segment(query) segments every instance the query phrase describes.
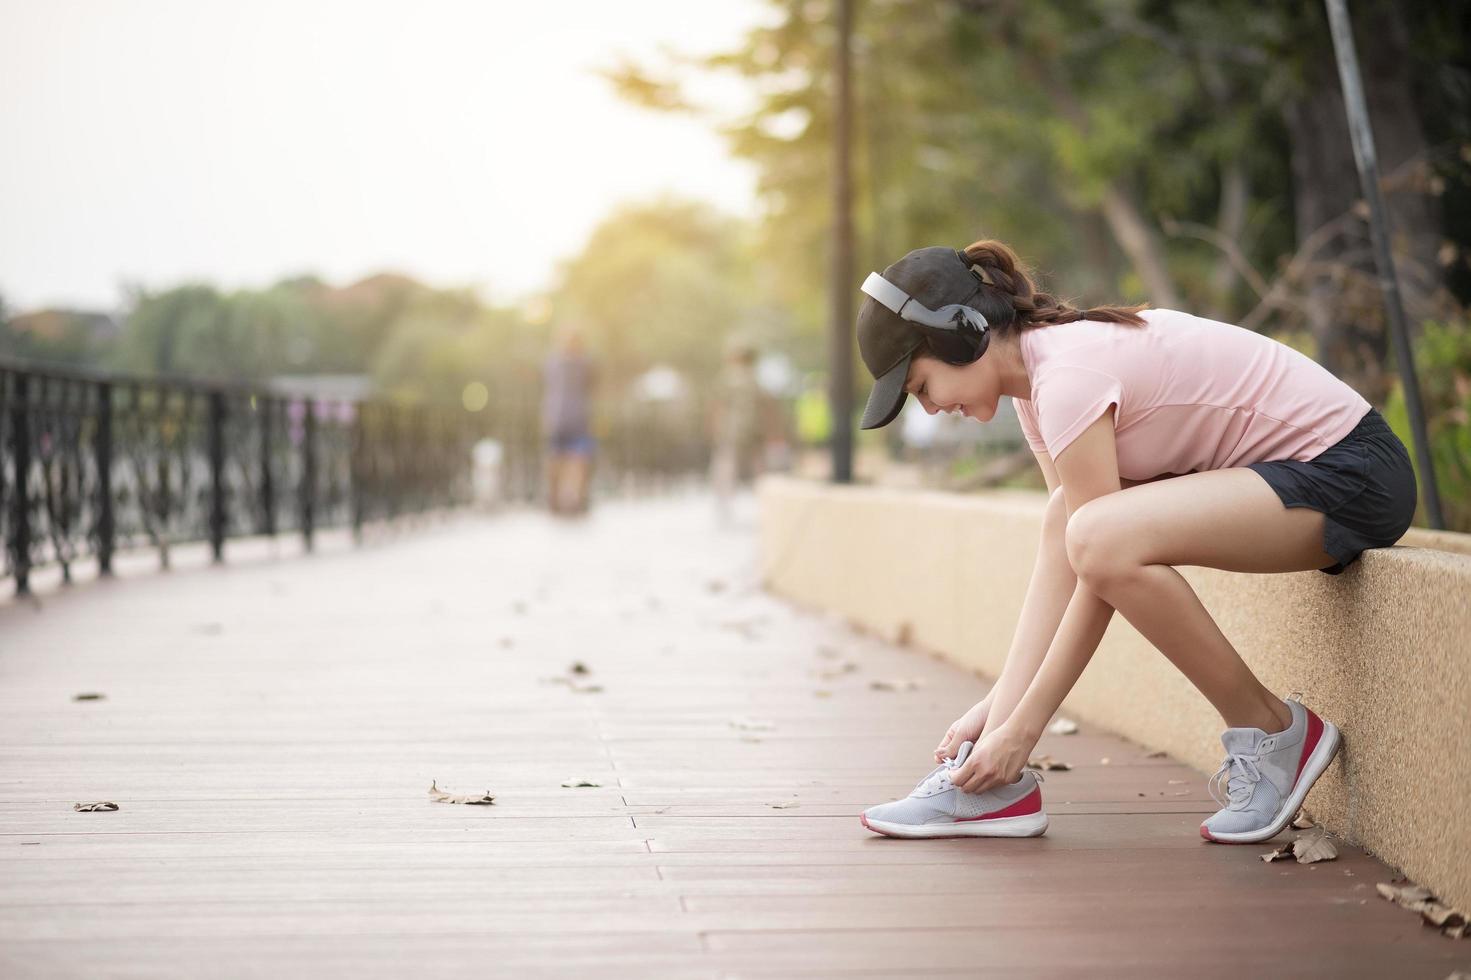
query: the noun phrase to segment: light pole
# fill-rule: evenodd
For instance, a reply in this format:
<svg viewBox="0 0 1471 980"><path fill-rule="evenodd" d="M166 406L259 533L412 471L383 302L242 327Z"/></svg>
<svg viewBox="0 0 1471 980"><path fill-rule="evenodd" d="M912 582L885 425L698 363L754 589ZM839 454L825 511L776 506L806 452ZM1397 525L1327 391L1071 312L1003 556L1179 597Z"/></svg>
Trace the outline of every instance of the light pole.
<svg viewBox="0 0 1471 980"><path fill-rule="evenodd" d="M1379 176L1371 123L1368 115L1349 17L1343 0L1325 0L1356 163L1364 196L1369 209L1369 222L1372 246L1406 404L1415 455L1419 466L1423 501L1432 529L1444 529L1444 524L1434 467L1426 432L1422 402L1388 235L1387 218L1379 186Z"/></svg>
<svg viewBox="0 0 1471 980"><path fill-rule="evenodd" d="M852 482L853 430L853 395L852 338L854 282L853 278L854 250L851 208L851 37L853 25L853 0L836 0L836 32L834 58L834 101L832 203L833 207L831 245L829 351L829 397L831 409L831 454L833 483Z"/></svg>

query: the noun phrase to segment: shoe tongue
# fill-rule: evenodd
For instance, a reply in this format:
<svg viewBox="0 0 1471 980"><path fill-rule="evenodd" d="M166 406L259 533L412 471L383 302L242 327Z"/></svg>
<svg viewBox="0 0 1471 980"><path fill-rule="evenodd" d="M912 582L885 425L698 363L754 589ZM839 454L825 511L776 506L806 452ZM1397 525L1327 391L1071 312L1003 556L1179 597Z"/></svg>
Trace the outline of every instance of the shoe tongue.
<svg viewBox="0 0 1471 980"><path fill-rule="evenodd" d="M973 747L974 742L966 741L961 744L953 761L953 765L957 767L965 762Z"/></svg>
<svg viewBox="0 0 1471 980"><path fill-rule="evenodd" d="M1260 740L1266 737L1266 733L1262 729L1252 728L1229 728L1221 736L1222 744L1228 753L1243 754L1254 754Z"/></svg>

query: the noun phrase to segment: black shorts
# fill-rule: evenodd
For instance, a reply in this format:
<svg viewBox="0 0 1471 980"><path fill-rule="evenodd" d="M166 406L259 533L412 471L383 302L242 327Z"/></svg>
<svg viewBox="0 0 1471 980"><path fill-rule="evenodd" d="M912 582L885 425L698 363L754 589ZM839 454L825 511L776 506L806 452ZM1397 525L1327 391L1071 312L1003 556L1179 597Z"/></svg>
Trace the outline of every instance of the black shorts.
<svg viewBox="0 0 1471 980"><path fill-rule="evenodd" d="M1408 451L1377 410L1371 408L1350 433L1310 461L1284 460L1253 463L1247 466L1262 476L1288 508L1307 507L1324 513L1323 550L1338 562L1319 571L1338 575L1366 549L1393 545L1411 524L1417 503L1417 484Z"/></svg>

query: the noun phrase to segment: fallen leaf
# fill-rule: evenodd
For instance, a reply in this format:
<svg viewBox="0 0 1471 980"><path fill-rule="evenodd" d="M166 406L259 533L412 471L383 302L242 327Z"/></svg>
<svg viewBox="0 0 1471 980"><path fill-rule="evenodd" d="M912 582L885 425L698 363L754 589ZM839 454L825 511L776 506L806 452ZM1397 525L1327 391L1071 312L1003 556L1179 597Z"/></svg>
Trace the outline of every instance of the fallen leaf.
<svg viewBox="0 0 1471 980"><path fill-rule="evenodd" d="M796 802L782 802L778 803L769 804L770 808L779 809L796 808L800 806L800 804Z"/></svg>
<svg viewBox="0 0 1471 980"><path fill-rule="evenodd" d="M107 811L115 811L119 809L119 805L113 802L102 801L100 802L74 803L73 810L80 812Z"/></svg>
<svg viewBox="0 0 1471 980"><path fill-rule="evenodd" d="M1399 885L1388 883L1378 883L1375 888L1381 896L1395 903L1419 911L1418 906L1423 903L1434 898L1433 893L1424 887L1410 883Z"/></svg>
<svg viewBox="0 0 1471 980"><path fill-rule="evenodd" d="M731 719L730 724L733 729L748 731L771 731L775 729L775 724L769 721L741 716Z"/></svg>
<svg viewBox="0 0 1471 980"><path fill-rule="evenodd" d="M1453 939L1461 939L1471 931L1471 922L1463 922L1457 925L1442 928L1443 935ZM1449 980L1471 980L1471 974L1464 973L1459 971L1446 979Z"/></svg>
<svg viewBox="0 0 1471 980"><path fill-rule="evenodd" d="M1335 860L1338 855L1337 848L1329 838L1325 829L1320 827L1316 827L1294 838L1293 849L1299 864L1311 864L1323 861Z"/></svg>
<svg viewBox="0 0 1471 980"><path fill-rule="evenodd" d="M94 692L85 692L73 695L73 701L87 701L102 700L106 698L106 694Z"/></svg>
<svg viewBox="0 0 1471 980"><path fill-rule="evenodd" d="M1028 759L1027 765L1031 768L1048 771L1066 771L1071 769L1071 764L1055 759L1050 754Z"/></svg>
<svg viewBox="0 0 1471 980"><path fill-rule="evenodd" d="M581 675L585 675L591 672L589 667L584 663L580 661L575 661L569 666L568 671L573 674Z"/></svg>
<svg viewBox="0 0 1471 980"><path fill-rule="evenodd" d="M1467 921L1465 915L1455 908L1443 904L1435 900L1431 900L1426 902L1421 914L1424 921L1439 928L1449 927L1453 928L1462 925Z"/></svg>
<svg viewBox="0 0 1471 980"><path fill-rule="evenodd" d="M562 782L561 785L564 788L598 788L601 784L594 781L583 779L575 779Z"/></svg>
<svg viewBox="0 0 1471 980"><path fill-rule="evenodd" d="M1284 860L1293 857L1294 846L1294 842L1290 842L1260 856L1265 863L1271 863L1280 860Z"/></svg>
<svg viewBox="0 0 1471 980"><path fill-rule="evenodd" d="M1047 730L1050 734L1059 735L1069 735L1077 733L1078 729L1078 724L1070 719L1059 717L1049 726Z"/></svg>
<svg viewBox="0 0 1471 980"><path fill-rule="evenodd" d="M431 801L458 804L481 805L493 804L494 798L487 792L482 796L458 796L438 789L436 781L432 781L429 796Z"/></svg>
<svg viewBox="0 0 1471 980"><path fill-rule="evenodd" d="M921 681L914 679L877 679L870 682L870 688L874 690L892 691L911 690L916 690L923 686Z"/></svg>
<svg viewBox="0 0 1471 980"><path fill-rule="evenodd" d="M1291 824L1292 828L1302 830L1308 829L1317 826L1305 810L1300 810L1294 819Z"/></svg>

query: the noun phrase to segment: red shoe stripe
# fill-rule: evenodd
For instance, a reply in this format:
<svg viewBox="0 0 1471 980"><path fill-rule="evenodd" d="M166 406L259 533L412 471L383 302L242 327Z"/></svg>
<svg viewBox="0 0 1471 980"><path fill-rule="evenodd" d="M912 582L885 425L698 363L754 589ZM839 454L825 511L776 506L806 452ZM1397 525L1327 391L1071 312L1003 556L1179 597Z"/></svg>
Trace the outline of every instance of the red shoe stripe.
<svg viewBox="0 0 1471 980"><path fill-rule="evenodd" d="M1307 762L1321 738L1324 730L1323 722L1316 714L1309 709L1304 708L1307 715L1307 730L1297 770L1294 779L1294 786L1300 777Z"/></svg>
<svg viewBox="0 0 1471 980"><path fill-rule="evenodd" d="M959 818L954 822L970 822L1010 817L1037 813L1042 810L1042 799L1039 787L1035 787L1033 791L1023 798L1000 810L991 813L969 818Z"/></svg>

